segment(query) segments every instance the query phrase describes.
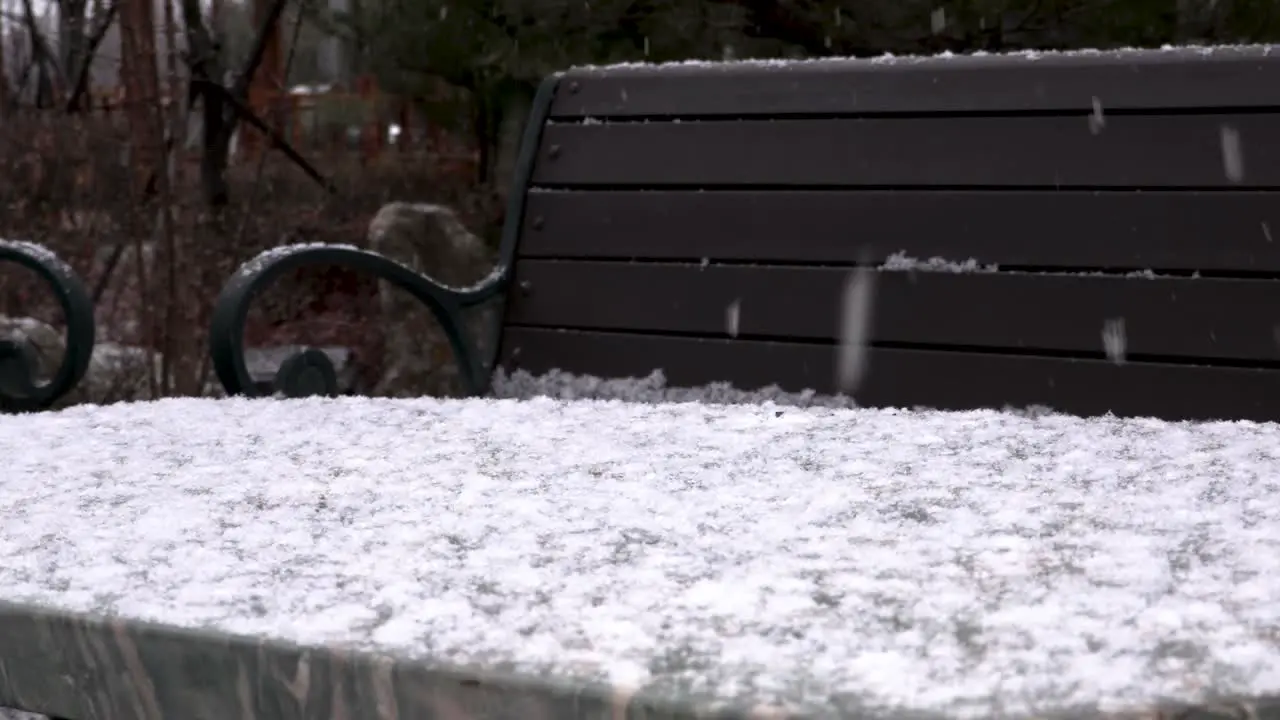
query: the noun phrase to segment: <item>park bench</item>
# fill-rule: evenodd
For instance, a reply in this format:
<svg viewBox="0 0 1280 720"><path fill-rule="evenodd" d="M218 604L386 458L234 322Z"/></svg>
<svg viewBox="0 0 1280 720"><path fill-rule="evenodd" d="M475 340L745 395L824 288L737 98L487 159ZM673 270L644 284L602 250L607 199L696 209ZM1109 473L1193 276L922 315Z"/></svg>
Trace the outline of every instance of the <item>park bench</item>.
<svg viewBox="0 0 1280 720"><path fill-rule="evenodd" d="M79 276L53 252L42 246L28 242L0 240L0 265L14 264L33 273L51 289L61 310L66 328L63 343L64 351L56 370L46 382L40 383L38 367L42 362L26 337L20 340L0 336L0 412L28 412L47 408L71 391L83 378L91 362L95 341L93 303Z"/></svg>
<svg viewBox="0 0 1280 720"><path fill-rule="evenodd" d="M877 267L866 374L854 397L862 405L957 409L1041 405L1077 414L1269 420L1280 418L1280 330L1270 307L1280 293L1280 206L1273 191L1280 186L1280 59L1267 47L775 63L687 64L576 69L542 85L524 140L501 247L501 266L486 285L452 292L351 248L286 248L252 262L227 287L212 342L221 380L231 392L253 393L239 360L239 324L252 292L283 272L307 263L350 263L394 279L430 305L454 340L473 392L484 393L492 367L630 378L661 369L672 386L726 382L747 390L775 384L788 391L836 392L842 296L854 265ZM496 355L477 353L459 334L462 310L502 293L508 298Z"/></svg>
<svg viewBox="0 0 1280 720"><path fill-rule="evenodd" d="M775 407L353 399L295 402L189 400L37 417L50 458L24 457L9 471L34 490L47 470L52 490L16 509L45 524L60 509L94 532L25 540L0 528L0 550L30 553L15 570L0 560L0 703L64 717L479 718L966 716L1275 717L1276 590L1268 575L1277 462L1271 425L1000 413L999 408L1044 405L1080 416L1274 420L1280 412L1273 296L1280 294L1274 189L1280 185L1280 57L1251 48L580 68L543 83L523 141L496 272L475 288L445 288L378 254L347 246L292 246L263 253L229 279L213 316L212 364L231 395L264 395L245 366L240 335L254 293L304 265L349 264L409 290L437 315L472 395L485 395L494 371L630 377L661 370L671 384L838 392L851 277L872 298L859 405L989 410L952 414L871 409L848 413ZM285 360L275 384L286 395L333 394L333 366L314 350ZM497 299L506 306L483 352L462 331L466 311ZM111 440L90 453L76 443L95 431ZM74 575L76 561L92 567L96 582ZM0 418L0 453L15 443Z"/></svg>

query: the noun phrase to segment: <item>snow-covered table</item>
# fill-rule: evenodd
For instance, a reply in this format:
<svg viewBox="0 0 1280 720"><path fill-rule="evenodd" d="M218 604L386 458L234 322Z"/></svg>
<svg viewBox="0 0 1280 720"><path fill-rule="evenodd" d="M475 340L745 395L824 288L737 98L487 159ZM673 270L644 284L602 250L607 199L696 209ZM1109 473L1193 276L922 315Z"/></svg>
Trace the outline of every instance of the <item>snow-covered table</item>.
<svg viewBox="0 0 1280 720"><path fill-rule="evenodd" d="M0 419L0 703L76 718L606 718L643 705L672 714L720 706L759 718L781 709L814 716L1039 716L1097 709L1128 712L1225 697L1229 708L1275 709L1280 687L1280 426L1243 423L1193 424L1006 414L537 400L164 401Z"/></svg>

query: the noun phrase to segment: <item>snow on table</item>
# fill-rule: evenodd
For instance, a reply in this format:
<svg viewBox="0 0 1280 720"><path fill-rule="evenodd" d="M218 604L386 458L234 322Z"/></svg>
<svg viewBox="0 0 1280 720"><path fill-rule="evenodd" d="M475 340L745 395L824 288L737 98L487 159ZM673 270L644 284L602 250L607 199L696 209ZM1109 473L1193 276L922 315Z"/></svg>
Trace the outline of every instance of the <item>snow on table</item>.
<svg viewBox="0 0 1280 720"><path fill-rule="evenodd" d="M1009 414L551 400L353 400L173 400L0 418L0 600L447 662L492 666L668 693L760 702L822 712L873 708L985 715L1081 707L1142 708L1158 700L1280 691L1280 426L1249 423L1196 424Z"/></svg>

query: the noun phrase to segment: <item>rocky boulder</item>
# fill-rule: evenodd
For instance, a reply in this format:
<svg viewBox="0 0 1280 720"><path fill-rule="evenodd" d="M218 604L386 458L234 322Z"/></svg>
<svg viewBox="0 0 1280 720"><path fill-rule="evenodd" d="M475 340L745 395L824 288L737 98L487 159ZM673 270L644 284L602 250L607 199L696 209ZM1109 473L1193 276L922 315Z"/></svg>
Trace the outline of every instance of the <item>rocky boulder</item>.
<svg viewBox="0 0 1280 720"><path fill-rule="evenodd" d="M53 406L58 408L85 403L106 404L116 402L152 399L147 373L149 367L159 369L159 359L144 349L107 342L95 344L89 368L80 383ZM35 374L38 383L48 382L57 371L65 352L65 339L63 331L35 318L0 316L0 340L8 340L26 344L36 361Z"/></svg>
<svg viewBox="0 0 1280 720"><path fill-rule="evenodd" d="M368 233L369 248L444 285L457 288L474 286L492 274L496 255L483 240L467 229L452 210L443 205L397 202L382 207L371 222ZM383 327L383 362L381 375L374 389L374 395L397 397L430 396L456 397L463 393L458 367L442 328L427 309L409 295L386 281L380 281L378 291ZM466 319L464 330L485 356L489 349L492 324L498 320L496 307L473 308Z"/></svg>

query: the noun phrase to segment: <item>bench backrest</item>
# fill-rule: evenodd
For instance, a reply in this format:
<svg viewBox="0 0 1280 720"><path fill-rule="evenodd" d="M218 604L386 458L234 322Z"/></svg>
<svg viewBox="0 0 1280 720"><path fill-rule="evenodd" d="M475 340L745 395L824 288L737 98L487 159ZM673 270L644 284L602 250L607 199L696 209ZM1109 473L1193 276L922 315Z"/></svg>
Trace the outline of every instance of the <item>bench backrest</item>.
<svg viewBox="0 0 1280 720"><path fill-rule="evenodd" d="M573 70L550 82L534 115L515 265L500 358L506 368L626 377L663 370L669 383L687 387L725 380L745 390L766 386L834 393L842 298L852 266L868 259L877 267L867 372L854 397L864 405L962 408L1043 405L1074 413L1197 418L1280 419L1280 179L1280 55L1260 47L914 59L633 66Z"/></svg>

